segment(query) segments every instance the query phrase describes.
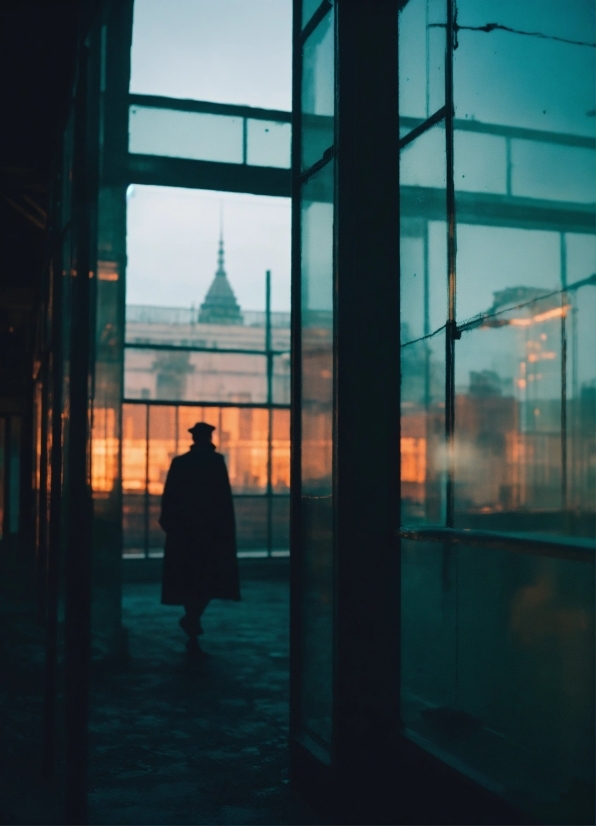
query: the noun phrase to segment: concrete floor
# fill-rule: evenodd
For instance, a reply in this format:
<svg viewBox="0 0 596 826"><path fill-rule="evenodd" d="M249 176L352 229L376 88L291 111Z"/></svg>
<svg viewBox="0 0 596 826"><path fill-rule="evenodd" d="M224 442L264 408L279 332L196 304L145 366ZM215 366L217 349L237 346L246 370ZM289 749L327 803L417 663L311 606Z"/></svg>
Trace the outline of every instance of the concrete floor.
<svg viewBox="0 0 596 826"><path fill-rule="evenodd" d="M152 584L130 584L125 586L122 617L129 634L131 660L123 669L95 674L92 687L90 774L90 822L108 824L291 824L321 822L289 788L288 727L288 581L244 579L241 603L213 601L204 615L202 645L212 656L202 664L189 666L184 649L185 636L177 624L183 610L159 605L159 586Z"/></svg>
<svg viewBox="0 0 596 826"><path fill-rule="evenodd" d="M159 605L159 585L150 583L125 584L123 610L130 643L130 658L125 666L96 669L92 679L89 776L89 823L98 824L314 824L323 822L290 790L288 745L288 584L282 570L272 574L270 570L241 572L243 601L237 603L214 601L205 612L203 646L212 656L202 665L189 666L184 651L185 636L177 624L183 610ZM0 712L2 719L2 746L0 750L0 824L63 824L63 764L60 759L55 781L41 780L41 749L44 661L43 627L35 621L35 607L1 595L0 604ZM58 705L59 736L63 709Z"/></svg>

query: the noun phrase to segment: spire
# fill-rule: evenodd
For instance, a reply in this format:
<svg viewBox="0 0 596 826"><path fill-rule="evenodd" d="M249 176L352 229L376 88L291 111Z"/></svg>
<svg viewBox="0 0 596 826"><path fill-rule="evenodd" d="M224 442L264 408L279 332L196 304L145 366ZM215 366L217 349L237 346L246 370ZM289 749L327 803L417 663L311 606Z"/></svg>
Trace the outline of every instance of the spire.
<svg viewBox="0 0 596 826"><path fill-rule="evenodd" d="M218 260L218 267L216 275L221 275L226 276L224 264L224 245L223 230L220 218L220 235L219 239Z"/></svg>
<svg viewBox="0 0 596 826"><path fill-rule="evenodd" d="M212 283L201 306L198 319L199 323L235 325L240 325L244 322L241 311L227 277L224 260L225 256L224 249L223 222L220 210L220 231L217 260L218 266Z"/></svg>

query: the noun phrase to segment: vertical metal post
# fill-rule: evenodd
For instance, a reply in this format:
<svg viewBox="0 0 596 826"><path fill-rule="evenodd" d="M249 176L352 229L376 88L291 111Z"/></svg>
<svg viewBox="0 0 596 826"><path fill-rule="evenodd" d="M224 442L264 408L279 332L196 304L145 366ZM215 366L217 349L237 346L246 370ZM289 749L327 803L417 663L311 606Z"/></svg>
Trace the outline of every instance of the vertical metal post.
<svg viewBox="0 0 596 826"><path fill-rule="evenodd" d="M266 365L267 375L267 403L268 407L267 454L267 553L270 557L272 553L272 443L273 411L272 407L273 399L273 360L271 336L271 270L266 270L265 336Z"/></svg>
<svg viewBox="0 0 596 826"><path fill-rule="evenodd" d="M454 475L455 382L454 341L460 337L456 323L456 228L454 172L454 140L453 53L455 42L455 11L454 0L447 0L446 52L445 73L445 93L446 169L447 248L448 304L448 315L446 327L446 379L445 402L445 430L447 446L446 515L446 527L453 527L454 511Z"/></svg>
<svg viewBox="0 0 596 826"><path fill-rule="evenodd" d="M150 404L145 405L146 411L145 423L146 433L145 471L145 486L144 509L144 548L145 558L149 557L149 510L150 506L149 491L149 450L150 428Z"/></svg>

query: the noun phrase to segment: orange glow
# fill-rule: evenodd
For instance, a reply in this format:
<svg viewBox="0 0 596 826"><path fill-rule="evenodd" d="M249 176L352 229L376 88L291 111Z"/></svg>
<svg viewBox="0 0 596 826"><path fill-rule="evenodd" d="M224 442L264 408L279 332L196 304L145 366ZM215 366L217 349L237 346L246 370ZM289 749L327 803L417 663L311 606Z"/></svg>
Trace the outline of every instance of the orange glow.
<svg viewBox="0 0 596 826"><path fill-rule="evenodd" d="M119 444L115 431L115 410L111 408L96 408L93 413L91 464L91 481L93 491L105 493L112 491L114 487L114 482L118 468L118 452Z"/></svg>
<svg viewBox="0 0 596 826"><path fill-rule="evenodd" d="M217 449L225 456L232 487L235 492L264 493L267 488L268 413L267 409L179 407L177 423L175 406L149 407L149 441L146 440L147 411L145 405L123 405L122 484L124 493L143 493L147 484L149 495L162 495L166 477L173 457L187 451L191 444L188 428L198 421L207 421L215 426L214 441ZM290 474L289 410L274 410L273 414L272 435L271 479L273 491L279 493L289 491Z"/></svg>
<svg viewBox="0 0 596 826"><path fill-rule="evenodd" d="M402 437L400 441L401 457L401 482L407 482L424 483L426 478L426 438Z"/></svg>
<svg viewBox="0 0 596 826"><path fill-rule="evenodd" d="M563 306L554 308L529 318L512 318L508 323L514 326L529 326L535 323L540 323L552 319L564 317L567 315L567 311L570 306L569 304Z"/></svg>

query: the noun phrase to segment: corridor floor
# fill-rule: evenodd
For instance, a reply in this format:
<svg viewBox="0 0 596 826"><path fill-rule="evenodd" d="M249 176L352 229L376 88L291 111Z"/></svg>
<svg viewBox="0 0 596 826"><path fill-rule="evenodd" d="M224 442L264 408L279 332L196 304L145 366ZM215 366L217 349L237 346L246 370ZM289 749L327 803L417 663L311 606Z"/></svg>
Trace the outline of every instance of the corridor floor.
<svg viewBox="0 0 596 826"><path fill-rule="evenodd" d="M204 615L202 645L211 656L205 662L192 666L186 661L183 634L178 625L182 609L160 606L157 584L126 584L123 605L123 621L129 633L130 660L127 665L111 672L104 670L93 677L91 704L90 781L89 815L91 824L285 824L321 822L289 788L288 723L288 583L279 579L243 579L241 603L213 601Z"/></svg>

